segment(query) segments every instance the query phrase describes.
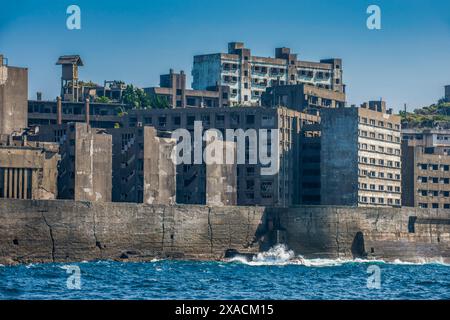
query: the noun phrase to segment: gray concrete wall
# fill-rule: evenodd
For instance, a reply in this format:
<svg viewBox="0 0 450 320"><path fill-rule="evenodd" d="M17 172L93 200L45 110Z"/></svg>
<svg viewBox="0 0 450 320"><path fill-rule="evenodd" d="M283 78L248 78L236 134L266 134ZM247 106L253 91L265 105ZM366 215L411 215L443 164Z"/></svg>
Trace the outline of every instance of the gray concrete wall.
<svg viewBox="0 0 450 320"><path fill-rule="evenodd" d="M28 69L24 68L11 67L7 66L0 66L0 134L10 134L14 131L17 131L27 127L28 105Z"/></svg>
<svg viewBox="0 0 450 320"><path fill-rule="evenodd" d="M280 213L280 224L286 231L287 242L289 247L297 253L309 258L339 258L350 259L356 257L364 257L376 259L392 260L399 259L403 261L422 261L423 259L436 260L443 258L445 262L450 262L450 210L431 210L405 207L401 208L373 208L306 206L297 208L283 209ZM364 252L358 252L357 247L358 232L362 235Z"/></svg>
<svg viewBox="0 0 450 320"><path fill-rule="evenodd" d="M107 134L98 133L97 130L89 127L84 123L75 123L76 136L75 141L75 176L74 199L81 201L111 201L112 195L112 136Z"/></svg>
<svg viewBox="0 0 450 320"><path fill-rule="evenodd" d="M228 206L237 205L237 167L236 144L235 142L221 141L213 141L207 146L220 150L222 147L223 159L223 163L214 163L206 164L206 204L213 206ZM232 160L232 164L226 164L227 154Z"/></svg>
<svg viewBox="0 0 450 320"><path fill-rule="evenodd" d="M450 263L450 212L443 210L430 210L411 208L368 208L307 206L285 209L254 207L215 207L184 205L171 206L112 203L96 203L55 200L51 201L5 200L0 199L0 264L18 263L108 259L146 261L156 257L186 259L221 259L227 249L234 249L244 253L256 253L275 244L273 229L281 229L287 244L297 254L309 258L343 258L364 257L389 260L419 261L423 258L434 260L442 258Z"/></svg>
<svg viewBox="0 0 450 320"><path fill-rule="evenodd" d="M358 118L357 109L353 108L342 108L340 109L322 109L321 114L321 152L320 156L321 160L321 204L326 205L342 205L349 206L358 204L358 136Z"/></svg>
<svg viewBox="0 0 450 320"><path fill-rule="evenodd" d="M42 201L0 200L0 264L16 263L95 260L100 259L136 260L143 261L150 260L156 257L166 257L190 259L220 259L228 248L233 248L243 252L259 252L259 242L252 243L262 220L265 220L263 208L244 207L240 208L234 207L212 208L204 206L153 206L133 204L76 202L59 200L51 201Z"/></svg>
<svg viewBox="0 0 450 320"><path fill-rule="evenodd" d="M147 204L175 204L176 200L176 165L172 157L172 152L176 145L176 139L157 137L157 130L152 127L144 127L144 138L143 181L143 202Z"/></svg>

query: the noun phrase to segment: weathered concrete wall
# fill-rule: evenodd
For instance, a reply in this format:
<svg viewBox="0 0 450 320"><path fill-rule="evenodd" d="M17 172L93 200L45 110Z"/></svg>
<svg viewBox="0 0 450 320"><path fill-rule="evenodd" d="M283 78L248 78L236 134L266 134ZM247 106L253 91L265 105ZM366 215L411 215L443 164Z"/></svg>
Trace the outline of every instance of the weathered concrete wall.
<svg viewBox="0 0 450 320"><path fill-rule="evenodd" d="M286 230L286 241L289 247L297 253L309 258L341 258L350 259L356 257L363 257L388 260L419 261L423 259L441 259L450 261L450 210L431 210L405 207L401 208L366 208L344 207L305 206L296 208L278 210L279 223Z"/></svg>
<svg viewBox="0 0 450 320"><path fill-rule="evenodd" d="M97 132L97 129L92 128L84 123L75 123L76 136L75 139L75 176L74 199L81 201L95 201L106 202L111 201L112 195L112 136L107 134Z"/></svg>
<svg viewBox="0 0 450 320"><path fill-rule="evenodd" d="M176 145L176 139L158 137L156 128L146 126L144 129L144 138L143 181L143 203L148 204L175 204L176 198L176 167L175 162L172 158L172 152Z"/></svg>
<svg viewBox="0 0 450 320"><path fill-rule="evenodd" d="M0 65L0 134L10 134L14 131L17 131L27 127L28 103L28 69Z"/></svg>
<svg viewBox="0 0 450 320"><path fill-rule="evenodd" d="M190 259L218 259L223 257L225 250L231 248L244 252L259 252L259 242L252 243L262 220L265 221L263 208L245 207L234 207L212 208L204 206L152 206L133 204L76 202L59 200L46 201L0 200L0 264L16 263L66 261L74 261L106 259L150 260L156 257L168 257Z"/></svg>
<svg viewBox="0 0 450 320"><path fill-rule="evenodd" d="M227 141L218 141L214 141L209 143L206 150L215 150L215 152L222 152L221 161L219 159L218 163L212 159L206 159L206 204L212 206L228 206L237 205L237 166L236 143ZM209 158L209 152L206 152L207 158ZM228 157L231 161L227 161Z"/></svg>
<svg viewBox="0 0 450 320"><path fill-rule="evenodd" d="M358 122L357 108L328 109L324 108L321 112L321 154L320 152L321 165L320 169L321 175L321 203L324 205L341 205L348 206L357 205L358 201L358 151L356 147L358 144Z"/></svg>
<svg viewBox="0 0 450 320"><path fill-rule="evenodd" d="M0 198L33 199L41 199L45 200L56 199L57 193L57 179L58 173L57 166L59 159L57 144L45 143L35 144L29 141L25 147L21 143L17 146L8 145L0 146Z"/></svg>
<svg viewBox="0 0 450 320"><path fill-rule="evenodd" d="M221 259L229 248L244 253L255 253L265 249L276 243L276 238L285 240L289 248L297 254L309 258L344 258L363 257L390 260L417 261L423 259L441 259L450 263L450 211L429 210L412 208L393 209L387 208L314 207L307 206L287 209L252 207L215 207L184 205L173 206L108 203L96 203L65 201L0 200L0 264L14 263L95 260L99 259L150 260L156 257L187 259ZM271 232L273 226L273 230L280 228L281 232Z"/></svg>

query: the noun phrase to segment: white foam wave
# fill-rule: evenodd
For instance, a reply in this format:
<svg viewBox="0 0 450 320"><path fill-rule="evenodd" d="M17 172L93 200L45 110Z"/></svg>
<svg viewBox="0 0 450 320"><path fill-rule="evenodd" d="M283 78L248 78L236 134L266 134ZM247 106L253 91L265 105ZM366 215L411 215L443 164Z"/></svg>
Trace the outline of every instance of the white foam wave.
<svg viewBox="0 0 450 320"><path fill-rule="evenodd" d="M244 256L237 256L227 260L227 262L235 262L253 266L268 266L272 265L276 266L291 265L300 265L308 267L326 267L339 266L352 263L368 264L369 263L403 265L417 265L436 264L446 266L450 266L450 264L444 262L444 258L436 259L416 259L418 260L413 262L403 261L397 259L393 261L388 261L377 259L333 259L321 258L307 259L300 255L296 257L293 251L288 249L285 245L276 245L268 251L259 253L250 260Z"/></svg>

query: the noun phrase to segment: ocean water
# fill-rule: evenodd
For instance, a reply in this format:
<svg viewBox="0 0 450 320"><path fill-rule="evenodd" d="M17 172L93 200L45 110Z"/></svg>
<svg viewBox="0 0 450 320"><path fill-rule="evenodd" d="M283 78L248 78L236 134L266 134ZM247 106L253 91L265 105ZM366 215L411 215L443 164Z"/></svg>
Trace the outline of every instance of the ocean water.
<svg viewBox="0 0 450 320"><path fill-rule="evenodd" d="M250 261L240 258L222 262L202 262L157 260L145 263L127 263L108 261L89 262L73 264L45 264L10 266L0 266L0 299L232 299L287 299L291 300L306 299L450 299L450 266L437 261L418 264L400 262L388 263L381 261L352 261L319 259L309 260L294 256L291 252L282 247L278 247L265 254L261 254ZM76 269L80 271L79 276L72 271Z"/></svg>

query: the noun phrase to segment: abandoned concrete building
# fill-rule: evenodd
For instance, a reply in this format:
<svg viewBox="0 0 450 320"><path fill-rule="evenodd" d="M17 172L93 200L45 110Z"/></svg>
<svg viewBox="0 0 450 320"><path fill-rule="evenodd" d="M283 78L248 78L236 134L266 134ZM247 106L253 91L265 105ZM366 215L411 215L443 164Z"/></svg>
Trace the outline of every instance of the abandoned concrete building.
<svg viewBox="0 0 450 320"><path fill-rule="evenodd" d="M61 101L62 99L57 99L57 101L50 101L28 100L28 123L30 126L35 125L41 126L43 125L66 124L70 122L85 122L85 102L75 102ZM90 116L91 120L90 125L94 128L113 128L121 125L123 118L119 116L119 110L126 106L122 104L108 103L95 103L90 102ZM61 113L58 113L59 105L61 108ZM61 115L60 122L57 115Z"/></svg>
<svg viewBox="0 0 450 320"><path fill-rule="evenodd" d="M112 197L112 137L106 133L104 129L92 128L85 123L67 123L69 124L39 126L39 133L32 139L39 141L51 141L59 144L61 159L58 168L58 198L85 201L111 201Z"/></svg>
<svg viewBox="0 0 450 320"><path fill-rule="evenodd" d="M400 117L392 114L390 110L386 110L385 101L371 101L358 107L327 109L321 110L321 151L320 155L321 187L321 204L326 205L373 206L401 206L401 152Z"/></svg>
<svg viewBox="0 0 450 320"><path fill-rule="evenodd" d="M215 85L208 87L203 90L194 90L186 88L186 75L182 70L180 73L176 73L171 69L169 74L161 75L160 78L160 87L154 87L144 88L144 92L153 97L165 99L171 107L175 108L196 107L226 107L230 105L229 99L230 97L229 87Z"/></svg>
<svg viewBox="0 0 450 320"><path fill-rule="evenodd" d="M402 205L406 206L426 208L437 208L450 209L450 130L430 129L404 129L402 132L402 182L403 188L402 201Z"/></svg>
<svg viewBox="0 0 450 320"><path fill-rule="evenodd" d="M296 54L292 54L289 48L276 48L275 57L271 58L252 56L250 49L245 48L243 43L237 42L228 43L228 53L222 53L199 55L195 56L192 73L193 79L192 88L196 90L204 90L217 85L221 86L225 85L230 87L230 105L258 105L263 92L275 83L282 84L297 84L304 83L339 92L345 92L345 87L342 81L342 59L328 59L317 62L298 61Z"/></svg>
<svg viewBox="0 0 450 320"><path fill-rule="evenodd" d="M311 114L318 114L321 108L337 108L344 107L346 100L345 93L330 90L307 84L298 84L296 85L276 85L267 88L265 92L262 93L261 102L261 106L273 107L279 105L281 105L297 111L304 112Z"/></svg>
<svg viewBox="0 0 450 320"><path fill-rule="evenodd" d="M321 139L320 141L321 128L320 123L314 123L312 124L306 124L301 128L300 139L300 146L297 153L297 165L300 171L299 176L300 178L298 182L299 204L308 205L321 205Z"/></svg>
<svg viewBox="0 0 450 320"><path fill-rule="evenodd" d="M298 203L298 191L299 171L295 155L298 149L300 132L303 125L318 122L318 117L285 108L236 107L233 108L193 108L138 110L132 110L124 120L124 128L120 129L130 133L130 139L135 139L135 134L131 132L133 128L141 129L145 126L152 126L161 131L171 131L181 128L186 128L193 135L195 121L201 121L204 130L211 128L219 129L225 137L225 129L255 129L258 136L260 128L268 130L279 129L279 172L274 175L260 175L261 164L238 164L236 169L237 173L237 205L252 205L285 206ZM177 166L177 203L198 204L205 204L207 200L207 175L205 166L197 164L186 164ZM246 154L248 154L251 146L246 144ZM137 151L129 151L133 153Z"/></svg>
<svg viewBox="0 0 450 320"><path fill-rule="evenodd" d="M39 143L28 141L28 135L32 131L27 129L28 69L9 66L6 59L0 54L0 198L31 199L55 199L57 195L57 166L59 158L57 144L47 143Z"/></svg>
<svg viewBox="0 0 450 320"><path fill-rule="evenodd" d="M58 173L57 169L59 158L59 149L57 144L53 143L44 143L27 141L26 136L20 136L0 135L0 198L23 199L42 199L49 200L57 198L57 179Z"/></svg>

